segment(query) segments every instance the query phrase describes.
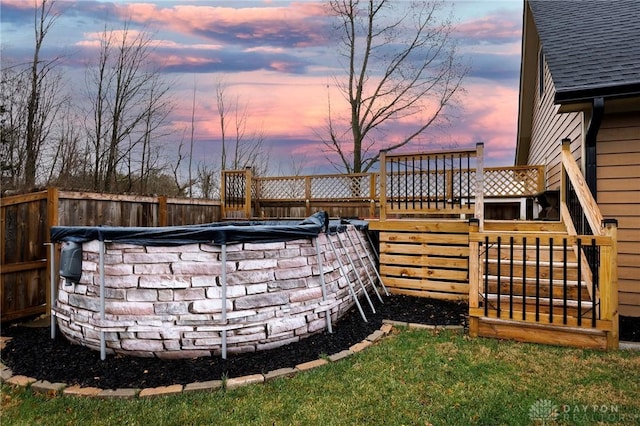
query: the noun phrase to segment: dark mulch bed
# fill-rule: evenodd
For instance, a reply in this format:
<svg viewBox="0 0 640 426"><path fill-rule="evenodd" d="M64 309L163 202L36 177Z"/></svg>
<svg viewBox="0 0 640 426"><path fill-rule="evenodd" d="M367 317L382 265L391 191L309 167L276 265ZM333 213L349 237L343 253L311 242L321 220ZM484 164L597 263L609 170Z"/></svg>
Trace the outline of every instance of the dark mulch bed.
<svg viewBox="0 0 640 426"><path fill-rule="evenodd" d="M371 313L367 305L363 304L368 320L365 324L356 308L333 326L334 334L321 333L298 342L274 350L230 356L226 361L219 358L203 358L183 360L162 360L155 358L139 358L109 355L105 361L99 360L99 353L90 349L68 343L59 333L55 340L50 339L49 327L31 328L19 325L2 327L1 335L13 337L1 354L2 362L13 370L14 375L24 375L41 380L109 389L122 388L145 388L205 381L267 372L313 360L321 356L339 352L362 340L380 327L383 319L392 319L398 321L442 325L466 325L467 304L395 295L385 298L385 304L376 304L377 314ZM640 318L620 317L620 340L640 342Z"/></svg>
<svg viewBox="0 0 640 426"><path fill-rule="evenodd" d="M374 331L380 328L383 319L439 325L466 325L467 304L393 295L385 298L385 304L376 303L376 314L372 314L367 304L362 304L369 322L364 322L356 308L333 326L333 334L322 333L274 350L229 356L226 361L216 357L181 360L166 360L108 355L106 360L101 361L99 353L84 347L70 344L59 333L55 340L50 339L50 329L19 326L2 327L2 335L13 337L1 354L3 363L12 369L14 375L23 375L42 380L110 389L121 388L145 388L205 381L267 372L317 359L321 356L339 352L364 339Z"/></svg>

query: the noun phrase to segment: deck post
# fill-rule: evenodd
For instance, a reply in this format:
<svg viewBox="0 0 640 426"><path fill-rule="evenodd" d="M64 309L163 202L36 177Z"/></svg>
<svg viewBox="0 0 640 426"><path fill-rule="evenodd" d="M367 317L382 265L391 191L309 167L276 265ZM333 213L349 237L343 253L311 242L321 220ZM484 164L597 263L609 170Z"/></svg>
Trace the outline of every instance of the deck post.
<svg viewBox="0 0 640 426"><path fill-rule="evenodd" d="M375 201L377 197L377 193L376 174L371 172L370 177L370 196L369 194L370 200L369 217L373 218L377 216L375 210L376 208Z"/></svg>
<svg viewBox="0 0 640 426"><path fill-rule="evenodd" d="M469 307L470 313L474 310L476 313L479 306L479 290L480 270L481 266L479 260L479 242L475 241L469 241ZM472 337L478 337L479 329L479 320L476 316L469 315L469 335ZM469 234L479 232L479 221L476 217L469 220Z"/></svg>
<svg viewBox="0 0 640 426"><path fill-rule="evenodd" d="M220 193L220 216L222 219L226 219L226 175L227 177L225 170L222 170L221 173L220 186L221 184Z"/></svg>
<svg viewBox="0 0 640 426"><path fill-rule="evenodd" d="M244 212L246 220L252 218L252 172L251 167L245 167L245 201Z"/></svg>
<svg viewBox="0 0 640 426"><path fill-rule="evenodd" d="M380 213L379 215L380 221L386 220L386 196L387 192L386 185L386 150L381 150L379 154L379 158L380 170L379 175L380 183L379 181L380 192L379 196L380 204Z"/></svg>
<svg viewBox="0 0 640 426"><path fill-rule="evenodd" d="M484 165L483 156L484 144L479 142L476 146L476 177L475 200L475 218L478 219L479 231L484 231Z"/></svg>
<svg viewBox="0 0 640 426"><path fill-rule="evenodd" d="M611 331L607 332L607 349L618 349L619 345L618 283L617 278L617 220L613 219L604 219L603 224L604 234L611 238L611 245L601 247L600 299L601 309L601 319L604 321L611 321L612 325Z"/></svg>

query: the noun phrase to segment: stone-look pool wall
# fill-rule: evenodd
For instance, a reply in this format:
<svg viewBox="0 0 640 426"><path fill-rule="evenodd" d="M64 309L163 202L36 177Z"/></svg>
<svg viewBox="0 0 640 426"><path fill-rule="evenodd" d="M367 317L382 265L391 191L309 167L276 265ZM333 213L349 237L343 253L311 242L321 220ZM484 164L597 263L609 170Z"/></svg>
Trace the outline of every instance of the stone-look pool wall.
<svg viewBox="0 0 640 426"><path fill-rule="evenodd" d="M100 332L104 330L107 352L141 356L156 356L166 358L189 358L221 354L222 329L227 328L227 350L229 354L270 349L293 342L327 328L325 312L330 312L333 323L355 304L336 258L327 240L328 234L318 236L326 288L326 301L323 301L315 242L308 239L285 242L232 244L227 246L227 323L222 322L221 246L194 244L171 247L142 246L117 243L105 243L104 269L105 291L105 319L101 320L100 303L99 244L96 240L83 244L82 276L78 284L68 285L61 279L54 310L60 330L71 341L100 351ZM366 252L358 242L357 230L349 225L348 231L357 247L352 248L345 232L339 237L346 246L361 279L371 294L370 277L377 278L367 254L371 255L369 245L365 242ZM337 235L330 235L341 258L349 280L360 297L363 293L349 260L343 253ZM366 299L360 298L365 315L371 312ZM362 243L368 240L361 233Z"/></svg>

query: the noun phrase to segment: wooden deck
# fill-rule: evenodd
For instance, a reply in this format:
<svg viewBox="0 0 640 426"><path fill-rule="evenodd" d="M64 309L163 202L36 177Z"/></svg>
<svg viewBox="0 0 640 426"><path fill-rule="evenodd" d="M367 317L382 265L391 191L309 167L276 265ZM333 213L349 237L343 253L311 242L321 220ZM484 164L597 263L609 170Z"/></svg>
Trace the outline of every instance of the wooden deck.
<svg viewBox="0 0 640 426"><path fill-rule="evenodd" d="M616 348L618 344L617 257L616 225L612 222L604 222L570 154L563 152L564 184L560 191L560 218L555 221L523 220L492 220L487 218L490 207L487 200L505 201L516 205L517 219L523 219L526 204L544 190L544 166L487 168L483 167L483 149L480 144L476 149L412 154L381 155L381 173L264 178L253 176L250 169L223 172L218 217L206 221L270 218L302 218L323 209L333 217L367 219L378 240L380 277L392 293L469 302L470 335L514 339L535 342L601 348ZM7 284L10 276L4 261L8 252L5 239L3 246L3 315L6 311ZM43 260L47 255L41 250L33 260L39 277L45 277L50 264ZM26 196L24 203L35 202L43 209L59 214L45 196ZM44 228L35 231L30 247L42 245L48 224L56 224L58 219L46 219ZM174 222L167 210L167 199L160 197L158 217L162 223ZM3 199L3 224L7 223L14 204ZM47 291L40 282L30 293L44 295ZM77 204L97 196L77 197ZM193 205L189 212L197 212L200 207ZM17 276L23 272L9 268Z"/></svg>
<svg viewBox="0 0 640 426"><path fill-rule="evenodd" d="M527 211L527 203L544 190L544 166L484 168L483 147L480 143L475 149L409 154L381 154L380 174L320 176L317 182L313 177L265 179L239 175L235 171L222 177L238 188L253 182L256 199L252 199L243 192L226 194L229 200L222 203L232 214L250 216L257 206L262 215L269 204L278 199L293 206L297 199L304 199L305 214L330 199L344 208L353 208L347 216L368 217L371 229L379 235L380 275L392 293L450 300L466 300L469 304L470 334L535 342L598 348L616 348L618 344L616 253L615 225L604 225L597 206L585 185L577 165L568 152L563 152L563 173L566 177L558 207L561 214L557 221L514 220L504 221L487 220L488 200L515 205L519 219L532 219L534 215ZM338 210L329 213L335 216L345 216ZM554 259L559 243L563 249Z"/></svg>

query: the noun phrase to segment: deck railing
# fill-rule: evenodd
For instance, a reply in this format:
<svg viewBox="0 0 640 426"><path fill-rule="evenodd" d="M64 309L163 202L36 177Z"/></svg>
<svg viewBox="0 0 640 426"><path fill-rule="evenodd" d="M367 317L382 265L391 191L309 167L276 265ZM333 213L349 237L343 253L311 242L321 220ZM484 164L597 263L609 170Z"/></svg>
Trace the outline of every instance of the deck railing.
<svg viewBox="0 0 640 426"><path fill-rule="evenodd" d="M328 174L304 176L258 177L252 175L251 169L241 170L227 170L222 172L221 202L225 218L246 218L263 216L261 206L278 205L296 206L305 217L313 213L313 206L357 206L362 215L383 220L390 216L434 216L467 214L483 219L483 198L512 198L533 197L544 189L544 166L483 167L483 144L478 144L475 149L441 151L412 154L397 154L381 153L381 171L377 173L343 174ZM246 188L251 188L251 194L247 194Z"/></svg>
<svg viewBox="0 0 640 426"><path fill-rule="evenodd" d="M252 215L252 191L247 191L247 188L252 188L253 177L251 168L248 167L244 170L223 170L221 178L221 189L220 193L221 201L221 215L223 219L238 218L249 219Z"/></svg>
<svg viewBox="0 0 640 426"><path fill-rule="evenodd" d="M430 152L411 154L389 154L383 151L380 156L380 219L384 220L390 215L447 215L474 214L481 219L483 215L483 145L479 143L474 150L457 150L442 152Z"/></svg>

